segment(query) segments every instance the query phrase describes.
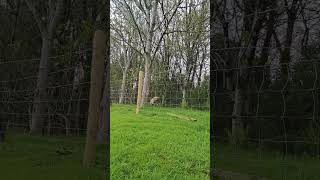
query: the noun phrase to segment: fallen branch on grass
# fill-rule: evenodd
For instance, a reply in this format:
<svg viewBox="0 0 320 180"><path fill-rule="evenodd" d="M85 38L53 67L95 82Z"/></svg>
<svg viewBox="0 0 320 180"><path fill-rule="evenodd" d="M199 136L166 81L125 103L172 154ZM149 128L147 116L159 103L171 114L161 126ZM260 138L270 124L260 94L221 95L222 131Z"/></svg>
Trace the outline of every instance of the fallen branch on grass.
<svg viewBox="0 0 320 180"><path fill-rule="evenodd" d="M190 117L176 114L172 113L167 113L167 115L175 117L181 119L191 121L197 121L197 119Z"/></svg>

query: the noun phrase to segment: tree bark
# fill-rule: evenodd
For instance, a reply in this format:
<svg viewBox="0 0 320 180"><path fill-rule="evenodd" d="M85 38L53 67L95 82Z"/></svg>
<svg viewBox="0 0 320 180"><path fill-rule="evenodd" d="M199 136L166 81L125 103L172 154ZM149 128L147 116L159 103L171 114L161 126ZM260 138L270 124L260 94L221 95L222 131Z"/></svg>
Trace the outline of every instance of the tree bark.
<svg viewBox="0 0 320 180"><path fill-rule="evenodd" d="M288 15L287 22L287 26L284 45L283 49L281 52L280 58L281 68L281 76L284 81L288 78L288 72L290 71L287 65L291 62L291 48L293 40L294 29L298 13L298 12L300 9L299 0L293 0L291 6L287 11L287 17Z"/></svg>
<svg viewBox="0 0 320 180"><path fill-rule="evenodd" d="M47 37L43 37L42 40L41 58L39 67L39 71L37 83L37 88L35 93L33 106L32 119L30 133L33 134L38 134L42 132L42 126L44 121L46 117L45 114L47 110L47 99L48 73L49 55L51 46L50 43L50 39Z"/></svg>
<svg viewBox="0 0 320 180"><path fill-rule="evenodd" d="M145 100L146 102L149 94L149 93L151 74L150 70L151 68L150 57L147 56L145 61L145 65L144 69L145 73L143 83L142 94L141 98L140 107L142 107L145 102Z"/></svg>
<svg viewBox="0 0 320 180"><path fill-rule="evenodd" d="M232 116L232 134L236 136L240 129L241 131L243 127L242 125L241 114L243 109L242 108L244 107L242 93L240 89L240 88L237 87L235 90L234 100L234 104Z"/></svg>
<svg viewBox="0 0 320 180"><path fill-rule="evenodd" d="M122 104L124 99L125 93L126 84L127 74L128 68L125 68L124 72L123 70L122 78L121 89L120 91L119 104Z"/></svg>
<svg viewBox="0 0 320 180"><path fill-rule="evenodd" d="M48 78L49 58L51 46L51 42L54 31L56 28L60 18L62 14L63 6L63 0L57 0L55 10L54 9L52 0L48 2L49 15L46 15L49 22L43 22L40 16L46 16L42 14L39 14L33 1L26 0L27 5L32 13L35 20L37 24L42 37L42 43L41 56L39 68L39 73L38 75L36 91L34 95L33 109L31 121L30 134L38 134L42 132L42 126L45 118L47 118L45 114L47 110L47 96Z"/></svg>
<svg viewBox="0 0 320 180"><path fill-rule="evenodd" d="M148 10L147 15L147 19L149 20L148 25L147 42L146 46L145 59L145 70L144 81L143 85L141 101L140 106L144 106L143 105L147 99L149 94L150 85L151 73L151 68L152 54L153 40L155 23L157 13L157 9L159 1L160 0L155 0L154 2L150 2L152 3L152 7Z"/></svg>

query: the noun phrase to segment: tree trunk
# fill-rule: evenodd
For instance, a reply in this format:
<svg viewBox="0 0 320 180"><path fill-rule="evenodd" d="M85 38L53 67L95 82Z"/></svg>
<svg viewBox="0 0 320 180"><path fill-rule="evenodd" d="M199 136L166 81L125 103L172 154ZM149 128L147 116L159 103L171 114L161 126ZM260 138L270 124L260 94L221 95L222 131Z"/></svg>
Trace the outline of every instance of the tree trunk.
<svg viewBox="0 0 320 180"><path fill-rule="evenodd" d="M147 40L145 56L145 70L144 81L143 85L142 96L140 104L140 106L143 106L144 102L147 100L149 93L150 85L151 73L151 69L152 51L153 43L154 29L156 21L157 9L159 1L160 0L156 0L152 2L151 1L152 7L147 13L147 19L149 20L148 27Z"/></svg>
<svg viewBox="0 0 320 180"><path fill-rule="evenodd" d="M183 108L187 106L186 95L187 84L187 80L185 78L184 80L182 90L182 98L181 107L183 107Z"/></svg>
<svg viewBox="0 0 320 180"><path fill-rule="evenodd" d="M121 89L120 91L119 104L122 104L124 99L125 93L126 84L127 74L128 68L125 68L124 72L123 70L122 78Z"/></svg>
<svg viewBox="0 0 320 180"><path fill-rule="evenodd" d="M49 60L50 46L50 39L46 37L43 37L42 40L41 58L40 62L39 71L37 82L37 88L34 97L32 119L30 131L31 134L37 134L41 133L42 129L42 126L45 118L45 114L47 109L47 97L48 67Z"/></svg>
<svg viewBox="0 0 320 180"><path fill-rule="evenodd" d="M75 122L77 136L80 136L80 114L81 102L80 98L81 100L82 89L80 85L79 89L78 98L76 111Z"/></svg>
<svg viewBox="0 0 320 180"><path fill-rule="evenodd" d="M145 58L146 56L145 63L145 69L144 67L145 73L143 83L142 95L140 104L141 108L145 102L145 100L146 102L149 94L150 83L151 75L151 66L150 59L151 59L150 55L146 55Z"/></svg>
<svg viewBox="0 0 320 180"><path fill-rule="evenodd" d="M235 91L234 100L234 104L232 116L232 135L234 135L236 137L239 131L243 128L242 126L241 115L242 109L244 104L243 103L242 93L238 86Z"/></svg>
<svg viewBox="0 0 320 180"><path fill-rule="evenodd" d="M290 8L287 11L287 13L288 19L286 32L284 46L280 56L281 70L282 80L284 80L285 81L288 77L289 79L288 74L290 71L287 64L291 62L291 48L293 41L293 36L295 29L295 25L298 13L298 11L300 8L298 4L298 0L293 0L293 1Z"/></svg>
<svg viewBox="0 0 320 180"><path fill-rule="evenodd" d="M36 91L34 95L33 109L31 121L30 134L36 134L41 133L44 120L46 118L45 115L47 108L47 94L48 78L49 56L51 45L51 39L55 29L56 28L63 10L63 0L58 0L56 3L56 7L53 6L53 1L49 1L48 4L49 16L47 16L48 22L43 22L41 18L42 15L37 12L35 5L28 0L25 1L27 5L31 11L38 25L42 38L41 61L40 59L39 72L37 82L37 86Z"/></svg>
<svg viewBox="0 0 320 180"><path fill-rule="evenodd" d="M75 91L77 89L73 89L71 93L71 96L69 102L70 100L69 104L66 118L65 119L65 134L66 136L70 136L71 120L74 117L69 115L73 114L72 113L74 101Z"/></svg>

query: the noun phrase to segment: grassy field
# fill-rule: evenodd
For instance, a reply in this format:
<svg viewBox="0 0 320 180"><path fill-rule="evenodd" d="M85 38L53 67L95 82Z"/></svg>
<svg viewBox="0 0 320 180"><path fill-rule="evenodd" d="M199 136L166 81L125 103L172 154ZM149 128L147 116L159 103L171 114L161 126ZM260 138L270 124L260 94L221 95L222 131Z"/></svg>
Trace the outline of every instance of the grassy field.
<svg viewBox="0 0 320 180"><path fill-rule="evenodd" d="M7 142L3 144L0 144L0 179L3 180L96 180L105 179L105 159L106 161L105 145L99 145L97 157L96 167L88 169L81 167L81 164L84 146L84 138L47 137L38 137L30 136L13 133L8 133ZM71 152L65 154L63 152Z"/></svg>
<svg viewBox="0 0 320 180"><path fill-rule="evenodd" d="M188 110L177 108L160 108L144 107L140 114L136 115L134 106L112 104L111 111L111 179L123 180L127 179L174 180L197 180L208 179L209 159L209 113L204 111ZM84 144L84 137L37 137L13 133L9 133L6 143L0 145L0 180L16 180L20 179L27 180L98 180L106 178L104 166L106 157L105 145L99 145L98 150L96 166L90 169L81 168L81 163ZM236 154L229 145L215 144L216 155L215 162L216 167L226 173L246 175L266 178L270 180L317 180L320 176L320 161L307 157L288 157L284 161L279 153L248 150L237 150ZM197 118L196 122L189 121L171 115L173 114ZM64 147L72 153L64 155L56 151L63 151ZM236 177L232 179L241 180Z"/></svg>
<svg viewBox="0 0 320 180"><path fill-rule="evenodd" d="M238 150L234 151L229 145L216 144L216 158L215 163L216 167L223 170L230 171L247 175L251 175L257 177L263 177L269 180L316 180L320 179L320 160L306 156L304 157L299 156L299 157L288 156L284 158L279 152L272 152L248 150Z"/></svg>
<svg viewBox="0 0 320 180"><path fill-rule="evenodd" d="M162 108L144 107L139 115L135 115L135 106L117 105L113 104L111 108L111 171L112 179L137 179L154 180L182 180L186 179L191 180L200 180L209 179L208 175L209 165L209 112L201 111L188 111L184 109L176 108ZM188 121L167 114L170 113L196 118L197 122Z"/></svg>
<svg viewBox="0 0 320 180"><path fill-rule="evenodd" d="M165 108L155 109L148 107L144 108L139 115L135 115L135 106L117 105L112 105L111 112L111 179L149 179L163 180L198 179L208 179L209 159L209 113L202 111L187 111L183 109L171 108ZM0 179L9 180L82 180L97 180L106 179L106 176L104 167L106 158L105 145L99 145L98 150L96 166L90 169L86 169L81 167L84 143L84 137L80 137L46 136L40 137L25 135L13 132L9 132L5 143L0 144ZM187 121L167 114L172 113L186 116L196 118L196 122ZM64 151L63 147L72 153L64 155L58 152Z"/></svg>
<svg viewBox="0 0 320 180"><path fill-rule="evenodd" d="M203 111L187 110L179 108L159 108L145 107L139 115L135 115L135 106L113 105L111 109L111 165L112 179L208 179L209 155L209 113ZM317 180L320 176L320 161L306 157L288 157L284 160L278 152L271 152L239 149L235 151L226 144L216 144L215 149L216 154L215 163L216 167L224 172L249 177L262 177L271 180ZM170 116L168 113L182 114L191 117L196 118L198 122L191 122ZM240 180L240 177L234 176L232 180Z"/></svg>

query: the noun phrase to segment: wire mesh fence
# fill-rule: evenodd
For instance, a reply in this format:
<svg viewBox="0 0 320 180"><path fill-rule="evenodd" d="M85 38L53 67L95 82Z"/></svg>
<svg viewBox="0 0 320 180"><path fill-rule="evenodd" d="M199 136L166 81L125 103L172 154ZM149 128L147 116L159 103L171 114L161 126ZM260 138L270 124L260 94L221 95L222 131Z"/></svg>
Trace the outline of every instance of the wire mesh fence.
<svg viewBox="0 0 320 180"><path fill-rule="evenodd" d="M30 125L30 119L32 116L32 106L36 101L48 107L46 113L40 114L45 120L43 123L43 133L49 135L53 133L54 134L68 133L70 131L83 134L85 132L88 103L88 95L90 84L90 79L88 79L90 71L90 61L84 62L77 62L73 64L67 65L62 68L58 66L53 68L48 74L48 86L45 90L49 98L38 101L34 99L38 77L36 70L38 66L38 64L34 62L34 59L9 58L1 61L1 71L6 72L3 76L2 74L0 95L1 97L1 123L8 127L24 129L25 132L28 132ZM81 56L86 56L90 59L91 53L91 49L80 51L74 51L71 53L50 57L51 60L57 62L72 59L81 59ZM32 69L26 72L25 68Z"/></svg>
<svg viewBox="0 0 320 180"><path fill-rule="evenodd" d="M121 179L129 177L133 179L209 179L209 174L209 118L209 74L208 25L208 1L195 0L191 1L178 0L174 1L150 1L150 5L134 1L114 0L111 10L115 13L111 18L111 64L110 68L111 74L111 97L112 102L111 109L111 158L113 159L111 169L114 173L114 177ZM132 164L129 169L127 164Z"/></svg>
<svg viewBox="0 0 320 180"><path fill-rule="evenodd" d="M150 77L150 88L142 104L143 92L143 88L145 80L145 72L141 71L135 71L127 74L128 76L124 78L121 76L122 72L119 72L120 76L114 76L111 80L111 89L110 96L112 104L111 107L111 169L114 168L114 177L125 177L122 172L126 172L127 166L120 166L118 162L138 163L130 168L138 174L131 179L139 179L139 172L148 170L150 178L161 179L167 177L181 179L188 177L196 179L209 179L210 146L209 135L210 114L209 109L209 76L203 76L201 82L193 83L190 82L186 83L186 79L184 75L172 72L166 69L157 72L155 67ZM172 171L168 174L162 171L166 168ZM134 157L133 161L128 160L125 156ZM160 169L161 175L157 174ZM116 69L111 66L111 70Z"/></svg>
<svg viewBox="0 0 320 180"><path fill-rule="evenodd" d="M316 179L320 176L314 167L319 157L319 138L318 118L319 100L318 96L319 76L319 41L317 33L320 27L314 23L320 18L312 9L319 6L318 2L304 1L266 1L262 2L213 0L211 4L211 73L211 108L213 121L212 125L214 142L213 149L213 165L217 176L225 177L232 172L269 179Z"/></svg>
<svg viewBox="0 0 320 180"><path fill-rule="evenodd" d="M310 162L315 163L319 158L319 102L319 61L316 59L303 59L293 63L287 63L271 64L252 66L245 65L241 67L230 67L215 63L212 71L213 81L211 94L214 98L212 110L214 119L213 130L214 128L215 168L220 169L232 164L236 167L242 164L247 163L243 168L242 173L268 177L267 171L271 169L274 173L273 178L278 179L313 179L317 177L317 172L311 166Z"/></svg>
<svg viewBox="0 0 320 180"><path fill-rule="evenodd" d="M86 123L88 115L89 91L91 83L90 78L92 52L92 42L94 31L100 22L95 17L99 15L103 18L107 15L105 8L108 3L82 1L77 3L73 2L56 1L40 3L35 1L12 1L0 0L0 20L3 27L0 31L1 35L0 72L0 91L1 123L3 127L21 128L27 133L32 125L31 121L34 117L34 107L39 104L45 106L46 110L37 115L42 119L42 134L84 134L86 130ZM36 97L42 90L46 97L38 99ZM41 79L46 79L42 84L46 84L45 88L41 88ZM100 3L100 7L95 6Z"/></svg>
<svg viewBox="0 0 320 180"><path fill-rule="evenodd" d="M101 179L106 177L106 168L108 164L108 155L106 145L106 132L100 128L106 121L106 117L96 118L99 123L99 132L97 136L98 145L93 147L96 157L92 156L88 157L87 146L86 136L88 133L89 105L91 101L89 96L90 88L96 84L91 81L93 59L95 55L101 56L99 60L103 65L106 54L103 58L96 50L93 40L94 31L100 28L100 21L96 19L96 15L103 18L108 15L105 9L107 3L92 2L83 1L79 3L68 1L50 1L44 2L15 0L11 1L0 0L0 50L0 150L2 173L2 179L38 179L50 177L56 179L80 179L89 177L95 179ZM82 167L88 165L91 157L94 161L92 170ZM46 169L44 173L38 173L36 168ZM97 3L103 6L96 7ZM13 173L17 171L22 173Z"/></svg>
<svg viewBox="0 0 320 180"><path fill-rule="evenodd" d="M187 80L184 74L176 73L166 70L162 72L155 72L151 74L150 83L150 89L145 97L143 106L154 107L161 110L161 107L176 108L184 108L192 110L198 110L209 111L209 76L204 76L197 82L193 80ZM126 104L137 105L138 90L139 78L139 72L135 73L132 73L131 77L125 77L119 80L115 79L115 78L111 80L111 99L113 104ZM144 77L141 82L144 83Z"/></svg>

